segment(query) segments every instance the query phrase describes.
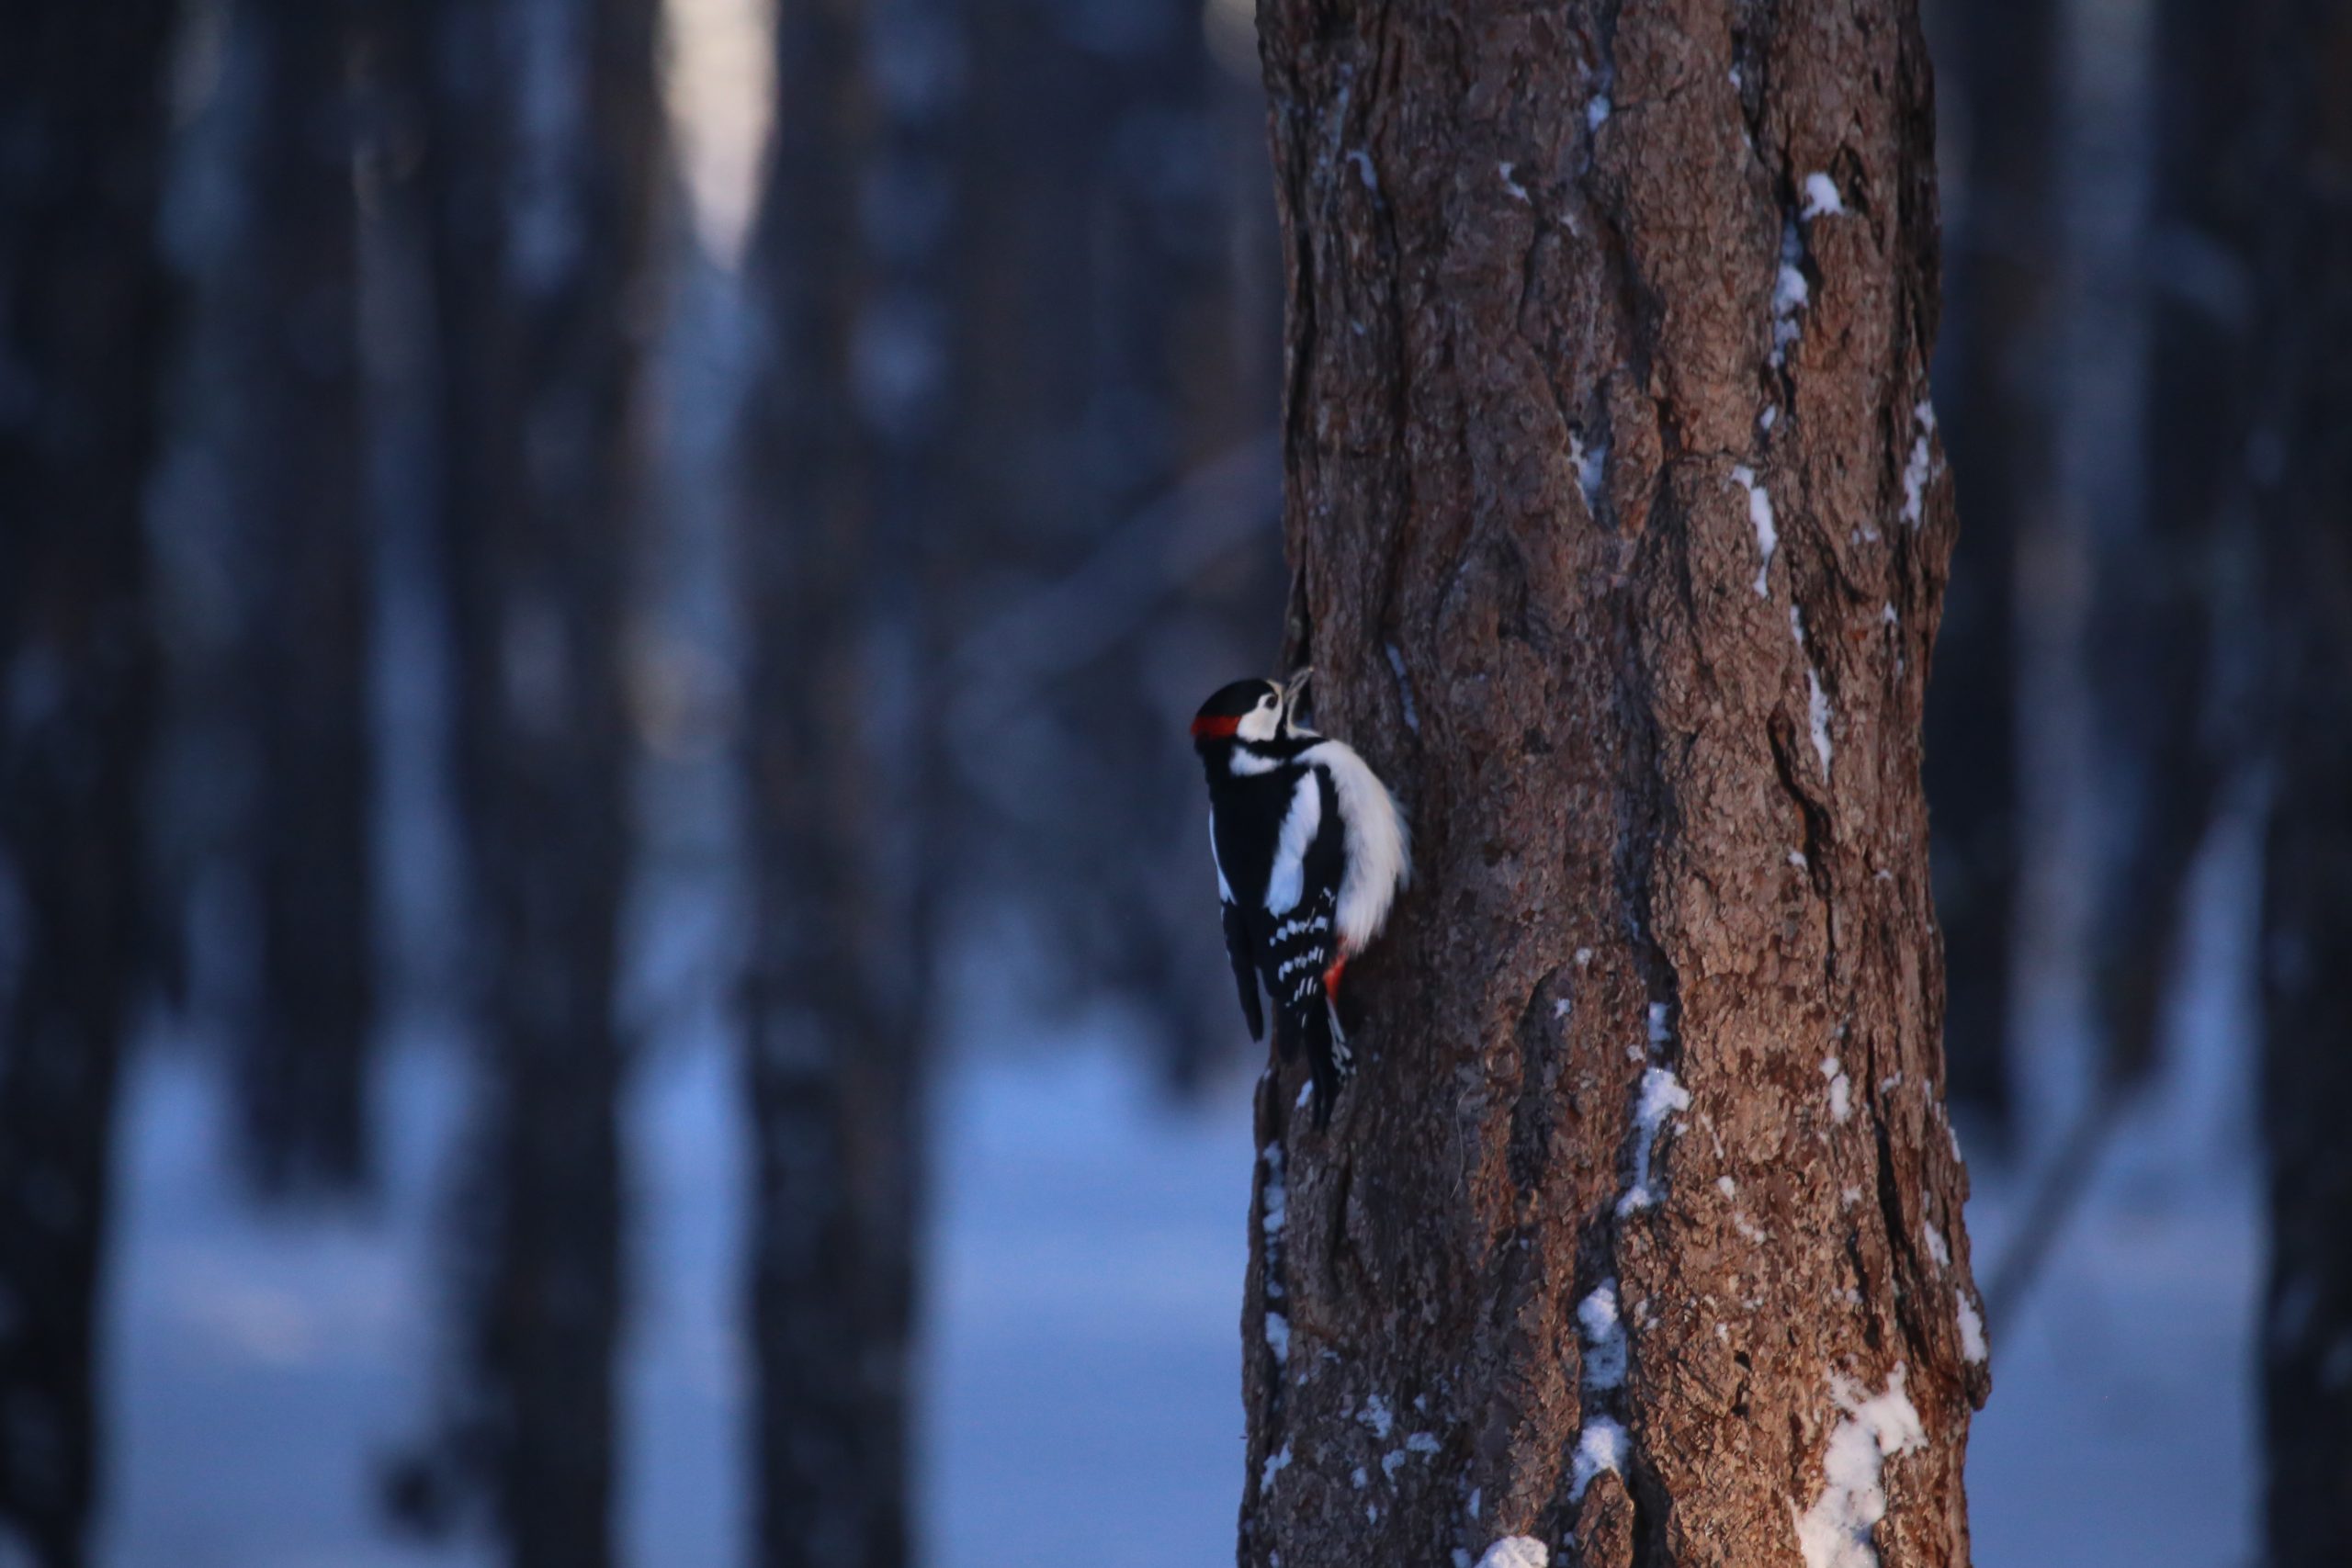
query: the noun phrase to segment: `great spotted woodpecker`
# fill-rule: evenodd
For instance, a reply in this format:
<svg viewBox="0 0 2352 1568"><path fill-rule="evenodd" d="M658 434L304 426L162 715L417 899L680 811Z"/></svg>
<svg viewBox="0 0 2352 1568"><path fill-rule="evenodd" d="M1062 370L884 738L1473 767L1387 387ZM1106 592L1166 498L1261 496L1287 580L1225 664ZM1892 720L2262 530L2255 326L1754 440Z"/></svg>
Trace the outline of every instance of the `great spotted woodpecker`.
<svg viewBox="0 0 2352 1568"><path fill-rule="evenodd" d="M1211 838L1227 949L1252 1039L1263 1038L1260 982L1274 1006L1277 1043L1285 1060L1306 1046L1320 1125L1353 1066L1335 1000L1344 965L1376 937L1409 873L1408 834L1389 792L1357 752L1297 723L1296 707L1309 671L1284 685L1250 679L1225 685L1199 708L1190 731L1205 770L1211 803Z"/></svg>

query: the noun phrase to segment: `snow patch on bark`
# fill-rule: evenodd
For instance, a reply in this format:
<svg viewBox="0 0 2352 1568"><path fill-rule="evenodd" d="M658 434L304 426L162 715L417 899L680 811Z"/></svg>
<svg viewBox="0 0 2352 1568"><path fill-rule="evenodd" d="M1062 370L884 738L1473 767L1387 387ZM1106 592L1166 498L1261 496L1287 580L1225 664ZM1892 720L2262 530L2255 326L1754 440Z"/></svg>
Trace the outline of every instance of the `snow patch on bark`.
<svg viewBox="0 0 2352 1568"><path fill-rule="evenodd" d="M1270 1490L1276 1476L1292 1463L1293 1454L1291 1446L1286 1442L1279 1452L1271 1456L1265 1461L1261 1473L1259 1489L1261 1495Z"/></svg>
<svg viewBox="0 0 2352 1568"><path fill-rule="evenodd" d="M1845 1415L1831 1432L1823 1464L1825 1490L1801 1517L1791 1508L1805 1568L1878 1568L1871 1534L1887 1511L1883 1469L1887 1459L1926 1448L1925 1429L1905 1390L1905 1368L1897 1362L1883 1393L1871 1397L1847 1379L1832 1374L1831 1394Z"/></svg>
<svg viewBox="0 0 2352 1568"><path fill-rule="evenodd" d="M1549 1552L1545 1543L1530 1537L1515 1536L1497 1540L1479 1559L1476 1568L1548 1568Z"/></svg>
<svg viewBox="0 0 2352 1568"><path fill-rule="evenodd" d="M1809 286L1802 270L1804 249L1794 217L1785 219L1771 305L1772 331L1771 366L1777 369L1784 364L1787 349L1803 335L1797 317L1809 304Z"/></svg>
<svg viewBox="0 0 2352 1568"><path fill-rule="evenodd" d="M1577 1306L1577 1316L1586 1349L1583 1360L1584 1382L1589 1389L1603 1393L1623 1386L1627 1370L1627 1342L1619 1312L1617 1281L1613 1278L1602 1280Z"/></svg>
<svg viewBox="0 0 2352 1568"><path fill-rule="evenodd" d="M1409 730L1418 733L1420 728L1414 697L1401 651L1395 643L1385 644L1385 650L1397 686L1404 719Z"/></svg>
<svg viewBox="0 0 2352 1568"><path fill-rule="evenodd" d="M1386 1401L1381 1395L1374 1394L1366 1397L1363 1408L1356 1418L1371 1430L1376 1438L1385 1439L1393 1428L1394 1417Z"/></svg>
<svg viewBox="0 0 2352 1568"><path fill-rule="evenodd" d="M1925 491L1935 476L1931 440L1936 426L1936 418L1931 404L1923 400L1914 408L1914 420L1917 432L1903 479L1905 493L1903 520L1916 529L1923 524Z"/></svg>
<svg viewBox="0 0 2352 1568"><path fill-rule="evenodd" d="M1833 1055L1824 1059L1820 1068L1827 1081L1833 1118L1843 1124L1851 1117L1850 1081L1843 1070L1838 1058Z"/></svg>
<svg viewBox="0 0 2352 1568"><path fill-rule="evenodd" d="M1948 1268L1951 1263L1951 1255L1948 1244L1940 1230L1930 1221L1925 1226L1925 1235L1928 1250L1939 1268Z"/></svg>
<svg viewBox="0 0 2352 1568"><path fill-rule="evenodd" d="M1752 469L1743 465L1734 467L1729 477L1747 491L1749 519L1754 529L1760 562L1753 584L1758 597L1769 597L1769 570L1777 547L1777 526L1772 503L1765 487L1758 482Z"/></svg>
<svg viewBox="0 0 2352 1568"><path fill-rule="evenodd" d="M1579 487L1590 516L1599 519L1607 462L1611 445L1606 440L1601 440L1588 448L1580 434L1572 432L1569 438L1569 457L1577 471Z"/></svg>
<svg viewBox="0 0 2352 1568"><path fill-rule="evenodd" d="M1290 1328L1285 1314L1270 1312L1264 1315L1264 1337L1277 1363L1286 1363L1289 1350Z"/></svg>
<svg viewBox="0 0 2352 1568"><path fill-rule="evenodd" d="M1842 215L1845 211L1841 196L1832 177L1826 173L1817 172L1807 175L1804 184L1804 200L1801 216L1809 220L1825 215Z"/></svg>
<svg viewBox="0 0 2352 1568"><path fill-rule="evenodd" d="M1266 1176L1263 1191L1263 1215L1261 1224L1264 1235L1271 1239L1281 1235L1286 1224L1286 1201L1287 1193L1283 1146L1272 1143L1264 1151Z"/></svg>
<svg viewBox="0 0 2352 1568"><path fill-rule="evenodd" d="M1964 1360L1973 1363L1983 1363L1987 1359L1988 1348L1981 1314L1964 1292L1957 1295L1957 1321Z"/></svg>
<svg viewBox="0 0 2352 1568"><path fill-rule="evenodd" d="M1573 1459L1569 1501L1579 1503L1594 1479L1602 1472L1621 1472L1629 1442L1623 1427L1611 1416L1595 1416L1585 1422Z"/></svg>
<svg viewBox="0 0 2352 1568"><path fill-rule="evenodd" d="M1819 761L1825 779L1830 775L1834 748L1830 731L1830 705L1816 671L1809 667L1806 673L1808 692L1808 721L1811 742Z"/></svg>
<svg viewBox="0 0 2352 1568"><path fill-rule="evenodd" d="M1617 1212L1620 1218L1654 1205L1657 1198L1651 1186L1653 1146L1660 1130L1669 1114L1688 1109L1692 1099L1671 1070L1658 1066L1645 1067L1636 1096L1634 1113L1636 1129L1634 1180L1618 1203Z"/></svg>

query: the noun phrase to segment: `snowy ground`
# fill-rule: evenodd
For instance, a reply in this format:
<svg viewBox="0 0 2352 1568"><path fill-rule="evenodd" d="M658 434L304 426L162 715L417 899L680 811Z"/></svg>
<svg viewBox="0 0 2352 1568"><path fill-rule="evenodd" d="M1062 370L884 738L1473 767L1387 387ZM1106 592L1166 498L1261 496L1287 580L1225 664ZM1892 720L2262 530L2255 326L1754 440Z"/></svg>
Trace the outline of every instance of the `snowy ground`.
<svg viewBox="0 0 2352 1568"><path fill-rule="evenodd" d="M1193 1568L1227 1561L1242 1467L1236 1340L1249 1155L1246 1082L1227 1081L1199 1111L1168 1111L1125 1056L1100 1042L948 1075L936 1157L933 1308L921 1461L929 1561L940 1568L1012 1568L1083 1561L1092 1568ZM475 1560L384 1540L370 1518L373 1465L420 1418L431 1315L433 1178L462 1089L447 1054L413 1044L390 1072L392 1196L368 1221L256 1221L218 1176L216 1086L184 1055L153 1055L132 1083L107 1378L116 1444L104 1562L124 1568L372 1568ZM2229 1568L2252 1560L2247 1325L2260 1246L2254 1190L2242 1179L2162 1180L2125 1149L2016 1326L1996 1336L1996 1394L1978 1423L1970 1474L1978 1561L1991 1568ZM729 1450L743 1414L729 1273L737 1134L715 1039L649 1065L634 1117L639 1325L630 1352L623 1530L639 1568L723 1564L745 1514ZM1998 1255L2006 1195L1982 1173L1972 1219L1980 1261Z"/></svg>

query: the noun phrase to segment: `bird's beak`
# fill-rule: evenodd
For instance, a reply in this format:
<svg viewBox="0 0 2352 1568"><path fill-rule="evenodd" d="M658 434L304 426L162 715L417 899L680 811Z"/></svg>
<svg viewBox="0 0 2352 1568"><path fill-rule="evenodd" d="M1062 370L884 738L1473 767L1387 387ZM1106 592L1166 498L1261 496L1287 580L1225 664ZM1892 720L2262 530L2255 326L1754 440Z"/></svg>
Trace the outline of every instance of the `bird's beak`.
<svg viewBox="0 0 2352 1568"><path fill-rule="evenodd" d="M1309 666L1295 671L1283 688L1284 714L1294 711L1300 696L1315 673L1313 667Z"/></svg>

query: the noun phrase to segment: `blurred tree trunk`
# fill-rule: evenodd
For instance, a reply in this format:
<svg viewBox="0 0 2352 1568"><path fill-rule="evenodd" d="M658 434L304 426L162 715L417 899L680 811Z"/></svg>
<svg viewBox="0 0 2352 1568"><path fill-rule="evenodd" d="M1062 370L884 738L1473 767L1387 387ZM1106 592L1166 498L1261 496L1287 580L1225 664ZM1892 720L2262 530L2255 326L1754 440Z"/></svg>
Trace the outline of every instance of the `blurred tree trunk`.
<svg viewBox="0 0 2352 1568"><path fill-rule="evenodd" d="M1293 1111L1297 1068L1262 1083L1244 1338L1249 1451L1239 1551L1245 1565L1462 1562L1522 1536L1588 1565L1666 1562L1965 1563L1962 1454L1988 1377L1962 1215L1968 1183L1944 1117L1939 967L1919 773L1922 697L1955 523L1926 394L1938 297L1928 61L1909 0L1790 6L1753 31L1728 4L1496 15L1471 30L1434 4L1382 11L1273 0L1261 13L1289 280L1287 451L1295 648L1322 672L1323 719L1400 787L1416 827L1417 882L1361 971L1360 1075L1326 1134Z"/></svg>
<svg viewBox="0 0 2352 1568"><path fill-rule="evenodd" d="M966 373L970 528L954 544L942 618L949 625L995 624L1011 601L1046 582L1077 580L1109 558L1132 562L1136 537L1182 552L1172 529L1149 530L1148 514L1262 427L1264 405L1235 390L1241 347L1233 325L1232 224L1199 0L1071 6L1053 0L995 0L969 7L977 70L971 210L976 213L964 290L973 345ZM1169 643L1243 645L1235 601L1260 614L1277 592L1261 576L1238 573L1250 592L1225 593L1174 581L1140 614L1050 671L1024 671L1020 686L981 685L983 712L952 715L963 733L990 738L957 747L946 787L959 879L974 903L1001 912L1011 905L1052 933L1050 980L1079 998L1115 995L1169 1022L1164 1054L1181 1077L1203 1066L1205 1042L1232 1036L1230 1004L1191 982L1216 955L1214 922L1203 928L1193 901L1199 807L1181 730L1198 695L1170 679Z"/></svg>
<svg viewBox="0 0 2352 1568"><path fill-rule="evenodd" d="M0 13L0 683L9 695L0 743L0 1554L53 1568L83 1563L99 1450L94 1359L117 1081L148 970L146 786L156 686L144 511L170 304L156 229L167 118L164 88L175 8L165 0L18 2Z"/></svg>
<svg viewBox="0 0 2352 1568"><path fill-rule="evenodd" d="M1233 389L1236 344L1225 322L1232 305L1224 246L1230 218L1216 177L1218 155L1202 0L1138 0L1125 9L1130 35L1107 61L1113 110L1092 179L1102 238L1096 273L1100 321L1090 431L1098 446L1092 466L1102 480L1099 514L1105 533L1174 491L1195 466L1256 433ZM1115 943L1102 976L1170 1025L1163 1057L1179 1083L1197 1079L1213 1058L1211 1043L1233 1041L1229 998L1196 985L1202 924L1190 870L1197 852L1198 783L1183 754L1182 728L1160 704L1136 699L1151 689L1157 644L1140 628L1085 671L1066 729L1094 751L1090 772L1119 782L1092 795L1087 832L1052 834L1076 854L1068 875L1102 901L1086 918ZM1165 759L1165 765L1134 767L1128 759Z"/></svg>
<svg viewBox="0 0 2352 1568"><path fill-rule="evenodd" d="M249 716L258 738L259 788L249 828L261 936L261 992L238 1066L249 1172L264 1192L351 1190L368 1174L366 1094L373 1006L373 710L369 675L370 543L363 456L355 163L357 127L352 57L360 0L254 0L243 12L257 30L263 85L243 311L244 384L253 403L241 463L250 549Z"/></svg>
<svg viewBox="0 0 2352 1568"><path fill-rule="evenodd" d="M2342 0L2274 0L2240 17L2263 90L2242 103L2260 160L2246 171L2267 210L2261 281L2264 378L2255 457L2267 555L2274 784L2265 871L2263 1119L2268 1145L2272 1260L2258 1346L2267 1450L2267 1562L2274 1568L2332 1568L2352 1561L2352 1055L2345 1033L2352 1013L2352 6Z"/></svg>
<svg viewBox="0 0 2352 1568"><path fill-rule="evenodd" d="M2060 6L2052 0L1967 0L1949 20L1959 67L1944 76L1960 92L1965 114L1967 209L1951 261L1951 305L1939 403L1967 525L1957 545L1928 705L1926 768L1938 912L1943 927L1948 992L1946 1046L1951 1100L1978 1107L2006 1125L2011 1095L2006 1052L2021 826L2018 757L2018 636L2016 582L2020 543L2049 535L2056 458L2053 298L2060 270L2053 197L2058 168Z"/></svg>
<svg viewBox="0 0 2352 1568"><path fill-rule="evenodd" d="M652 323L650 233L662 142L653 81L656 0L437 0L419 46L431 69L427 167L441 389L444 550L456 649L458 767L481 962L488 1077L465 1223L475 1227L468 1342L453 1380L446 1461L483 1471L457 1483L488 1483L512 1562L592 1568L612 1558L614 1357L621 1312L617 1098L624 1062L615 1015L619 910L630 858L629 738L624 702L627 581L641 479L639 373ZM414 1493L402 1500L429 1519L435 1500Z"/></svg>
<svg viewBox="0 0 2352 1568"><path fill-rule="evenodd" d="M2183 963L2188 879L2216 810L2227 757L2211 732L2229 718L2210 703L2223 552L2241 548L2249 530L2246 464L2254 347L2253 259L2267 191L2256 181L2255 108L2268 89L2255 36L2233 11L2193 0L2168 0L2155 12L2155 167L2150 245L2152 364L2146 412L2143 530L2110 542L2103 565L2093 668L2114 757L2109 800L2122 824L2116 862L2101 897L2094 976L2110 1072L2126 1084L2143 1078L2154 1065L2164 1007Z"/></svg>
<svg viewBox="0 0 2352 1568"><path fill-rule="evenodd" d="M745 405L741 540L750 649L746 757L753 920L741 1048L756 1145L749 1295L757 1383L753 1425L758 1562L772 1567L892 1568L910 1555L906 1391L915 1273L917 1071L930 954L919 815L923 798L922 511L942 502L944 422L953 373L943 247L954 227L955 192L948 141L964 64L960 8L948 0L902 0L874 9L849 0L786 0L777 12L777 113L752 277L772 346Z"/></svg>

